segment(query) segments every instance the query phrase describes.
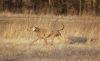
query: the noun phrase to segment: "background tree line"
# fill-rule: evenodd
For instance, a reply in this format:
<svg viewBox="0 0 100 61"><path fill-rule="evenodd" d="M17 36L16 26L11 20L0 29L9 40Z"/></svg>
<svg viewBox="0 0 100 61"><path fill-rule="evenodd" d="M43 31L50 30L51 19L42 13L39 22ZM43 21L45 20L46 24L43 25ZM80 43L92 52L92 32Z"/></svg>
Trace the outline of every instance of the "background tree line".
<svg viewBox="0 0 100 61"><path fill-rule="evenodd" d="M60 15L69 15L67 14L76 15L80 15L87 14L92 15L90 14L96 15L100 15L100 0L52 0L51 5L48 3L50 3L49 0L0 0L0 12L9 11L7 12L20 13L31 13L29 14L33 13L38 14L42 13L47 14L48 13L49 14L53 13L51 14Z"/></svg>

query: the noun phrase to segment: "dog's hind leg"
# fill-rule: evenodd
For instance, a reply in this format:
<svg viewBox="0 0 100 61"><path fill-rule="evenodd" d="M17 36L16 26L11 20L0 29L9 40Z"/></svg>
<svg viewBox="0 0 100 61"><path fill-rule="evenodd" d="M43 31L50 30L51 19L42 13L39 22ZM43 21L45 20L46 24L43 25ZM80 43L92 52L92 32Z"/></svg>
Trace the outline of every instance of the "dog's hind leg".
<svg viewBox="0 0 100 61"><path fill-rule="evenodd" d="M46 45L48 45L47 39L43 39Z"/></svg>

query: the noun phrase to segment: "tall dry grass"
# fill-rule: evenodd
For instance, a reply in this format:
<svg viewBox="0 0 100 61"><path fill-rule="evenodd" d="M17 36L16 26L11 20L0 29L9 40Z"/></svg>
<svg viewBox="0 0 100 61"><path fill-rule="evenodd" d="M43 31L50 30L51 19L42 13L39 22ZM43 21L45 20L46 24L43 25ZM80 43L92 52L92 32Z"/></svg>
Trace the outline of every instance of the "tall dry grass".
<svg viewBox="0 0 100 61"><path fill-rule="evenodd" d="M77 61L99 61L100 52L99 46L100 48L100 19L99 17L91 16L62 16L44 15L32 15L14 14L8 13L10 14L0 14L0 61L20 61L24 60L29 61L37 60L48 61L52 60L55 61L55 60L60 61L67 61L65 60L74 61L72 60ZM60 40L56 38L53 43L54 44L53 46L49 45L45 45L41 43L45 43L42 40L37 42L31 46L28 45L37 38L33 32L31 31L30 27L33 26L38 26L38 27L47 29L51 30L60 29L62 27L61 23L65 24L64 25L64 30L61 31L62 37L63 37L63 41ZM68 37L70 36L74 36L85 37L89 40L87 40L87 44L72 44L72 45L67 42L69 42ZM93 39L93 41L90 40ZM50 42L50 40L47 41ZM67 56L67 60L66 58Z"/></svg>
<svg viewBox="0 0 100 61"><path fill-rule="evenodd" d="M32 26L37 26L41 28L45 28L51 30L56 29L60 29L62 27L61 24L62 23L63 23L65 28L63 28L65 29L61 31L61 33L63 36L63 40L66 41L68 40L66 39L70 36L79 36L88 38L88 41L91 45L91 43L96 44L98 43L99 45L100 39L100 23L99 19L100 19L99 17L93 17L79 16L81 17L77 16L67 16L69 17L61 16L56 16L44 15L46 16L42 15L23 15L20 14L16 15L7 15L9 16L2 15L0 21L0 38L3 39L14 39L18 41L19 39L20 41L18 42L21 42L20 38L21 39L25 42L26 39L26 43L27 42L30 42L28 41L27 40L31 40L31 41L35 39L36 37L32 31L26 30L28 29ZM90 40L94 39L93 40L93 41ZM56 25L53 25L54 24Z"/></svg>

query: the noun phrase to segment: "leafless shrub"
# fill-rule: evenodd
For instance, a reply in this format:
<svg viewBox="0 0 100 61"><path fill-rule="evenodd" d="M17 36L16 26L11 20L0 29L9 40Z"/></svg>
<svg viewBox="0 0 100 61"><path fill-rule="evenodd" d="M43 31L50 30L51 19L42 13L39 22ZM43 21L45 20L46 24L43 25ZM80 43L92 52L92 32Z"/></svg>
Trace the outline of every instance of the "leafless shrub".
<svg viewBox="0 0 100 61"><path fill-rule="evenodd" d="M75 36L72 36L68 37L68 39L71 45L72 44L79 43L77 44L83 43L83 44L87 42L87 38L85 37Z"/></svg>

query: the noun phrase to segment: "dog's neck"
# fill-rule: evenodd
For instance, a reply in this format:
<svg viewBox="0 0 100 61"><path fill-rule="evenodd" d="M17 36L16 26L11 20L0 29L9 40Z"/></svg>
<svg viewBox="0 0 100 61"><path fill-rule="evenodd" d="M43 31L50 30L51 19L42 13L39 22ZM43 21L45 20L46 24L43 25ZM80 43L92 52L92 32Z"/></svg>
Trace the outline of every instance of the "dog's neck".
<svg viewBox="0 0 100 61"><path fill-rule="evenodd" d="M41 30L37 27L36 26L35 32L39 32Z"/></svg>

